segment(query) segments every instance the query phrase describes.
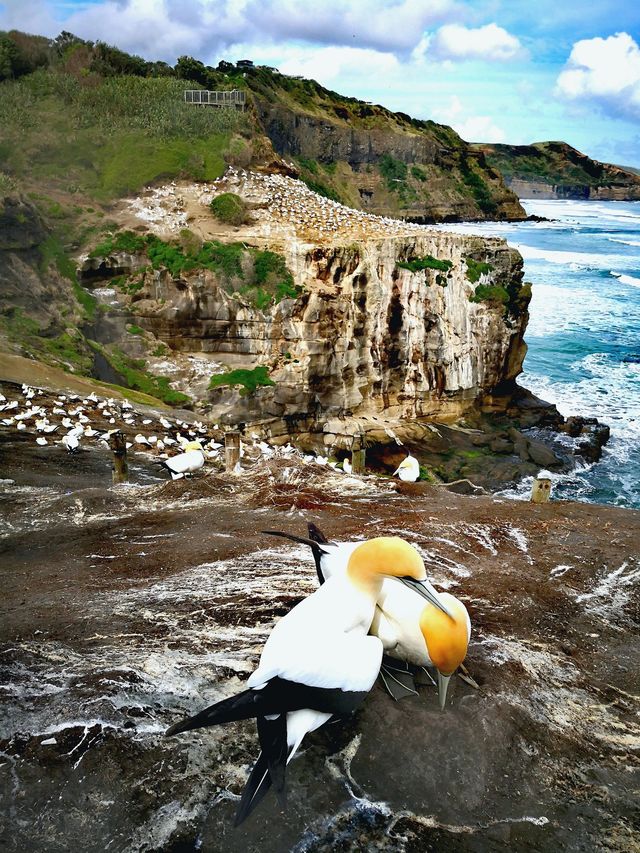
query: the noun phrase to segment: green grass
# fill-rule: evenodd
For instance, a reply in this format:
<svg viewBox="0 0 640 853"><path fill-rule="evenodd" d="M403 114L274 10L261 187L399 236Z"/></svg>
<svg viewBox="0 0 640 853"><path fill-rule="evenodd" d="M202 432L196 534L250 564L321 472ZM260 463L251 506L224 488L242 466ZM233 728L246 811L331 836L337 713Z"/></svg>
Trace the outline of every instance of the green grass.
<svg viewBox="0 0 640 853"><path fill-rule="evenodd" d="M396 266L400 268L409 270L414 273L422 270L431 269L447 273L453 268L453 262L449 260L439 260L430 255L421 258L419 257L413 258L405 262L397 262Z"/></svg>
<svg viewBox="0 0 640 853"><path fill-rule="evenodd" d="M3 117L3 135L0 147L0 168L18 178L22 176L45 181L51 180L69 191L80 190L99 200L106 200L137 190L152 181L182 176L200 180L210 180L221 175L225 166L224 156L230 149L234 134L250 132L248 114L232 110L198 109L183 102L184 81L168 78L144 78L128 76L89 80L56 70L40 69L15 81L0 82L0 113Z"/></svg>
<svg viewBox="0 0 640 853"><path fill-rule="evenodd" d="M80 285L77 280L75 264L69 259L59 238L52 234L39 246L40 260L40 272L44 274L53 263L61 276L71 281L74 295L81 307L87 319L94 320L97 308L97 300Z"/></svg>
<svg viewBox="0 0 640 853"><path fill-rule="evenodd" d="M470 257L466 257L465 260L467 268L465 274L467 279L472 283L477 283L482 275L488 274L493 270L493 266L489 263L477 261Z"/></svg>
<svg viewBox="0 0 640 853"><path fill-rule="evenodd" d="M466 156L461 159L461 169L462 179L467 191L474 199L482 212L489 215L495 213L497 209L497 205L493 197L491 189Z"/></svg>
<svg viewBox="0 0 640 853"><path fill-rule="evenodd" d="M117 252L125 252L130 254L134 254L143 251L146 246L146 238L130 231L124 231L115 233L109 235L89 253L89 258L105 258Z"/></svg>
<svg viewBox="0 0 640 853"><path fill-rule="evenodd" d="M139 326L134 324L127 324L127 331L131 334L138 336L145 336L145 330Z"/></svg>
<svg viewBox="0 0 640 853"><path fill-rule="evenodd" d="M151 234L142 237L131 232L121 232L109 236L90 253L92 257L106 257L116 251L145 252L153 269L167 268L173 277L198 269L208 269L220 276L222 285L230 294L239 293L261 311L285 298L296 298L302 290L295 285L293 277L286 265L284 257L272 251L249 248L241 243L222 243L215 241L207 241L202 244L183 235L181 241L166 242ZM131 294L142 287L142 282L116 277L112 283L120 289ZM247 268L246 260L252 261L253 271Z"/></svg>
<svg viewBox="0 0 640 853"><path fill-rule="evenodd" d="M476 303L485 302L495 306L505 306L509 304L510 300L510 295L506 288L500 285L478 285L475 289L474 293L469 297L469 301Z"/></svg>
<svg viewBox="0 0 640 853"><path fill-rule="evenodd" d="M217 374L211 377L209 384L209 390L227 386L241 386L242 390L240 394L245 395L254 392L258 387L267 386L275 386L275 382L271 380L268 374L268 368L265 366L257 366L252 369L237 369L221 374Z"/></svg>
<svg viewBox="0 0 640 853"><path fill-rule="evenodd" d="M89 345L96 351L101 353L116 373L122 376L127 387L162 401L171 406L181 406L191 402L190 398L181 392L174 390L166 377L158 377L146 371L144 360L131 358L126 355L117 347L106 348L90 340Z"/></svg>
<svg viewBox="0 0 640 853"><path fill-rule="evenodd" d="M247 209L245 204L241 197L234 193L229 192L218 195L211 201L210 208L218 220L226 224L238 226L244 223L247 218Z"/></svg>

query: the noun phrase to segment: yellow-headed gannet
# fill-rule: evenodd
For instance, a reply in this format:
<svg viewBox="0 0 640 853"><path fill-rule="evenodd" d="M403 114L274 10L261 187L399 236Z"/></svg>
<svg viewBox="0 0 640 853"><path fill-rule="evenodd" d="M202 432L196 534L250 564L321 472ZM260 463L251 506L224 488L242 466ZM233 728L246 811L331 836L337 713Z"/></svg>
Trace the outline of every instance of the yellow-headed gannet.
<svg viewBox="0 0 640 853"><path fill-rule="evenodd" d="M169 471L173 480L179 479L200 469L204 465L205 459L203 448L199 441L187 442L184 448L184 452L162 461L160 464Z"/></svg>
<svg viewBox="0 0 640 853"><path fill-rule="evenodd" d="M392 476L398 475L398 476L402 481L411 482L416 482L420 476L420 468L418 460L409 454L400 464Z"/></svg>
<svg viewBox="0 0 640 853"><path fill-rule="evenodd" d="M380 537L357 545L350 555L345 571L332 576L315 592L297 605L275 625L264 647L258 668L248 679L246 690L170 727L166 733L170 735L207 726L256 717L261 751L244 790L236 815L236 826L258 805L272 784L281 801L285 795L285 767L299 747L305 735L320 727L335 714L342 715L355 711L375 682L381 663L383 648L379 638L367 635L385 576L397 578L417 590L428 600L432 600L422 559L415 548L397 537Z"/></svg>
<svg viewBox="0 0 640 853"><path fill-rule="evenodd" d="M465 658L472 628L465 605L449 593L438 593L431 587L434 595L429 604L409 589L386 579L382 585L370 633L380 637L387 655L418 667L430 666L437 670L440 707L444 708L450 677ZM350 556L361 542L330 543L315 525L309 524L309 539L276 531L263 531L272 535L277 535L311 546L321 586L328 578L344 573ZM396 668L385 663L380 673L386 688L395 700L415 692L412 674L404 668Z"/></svg>

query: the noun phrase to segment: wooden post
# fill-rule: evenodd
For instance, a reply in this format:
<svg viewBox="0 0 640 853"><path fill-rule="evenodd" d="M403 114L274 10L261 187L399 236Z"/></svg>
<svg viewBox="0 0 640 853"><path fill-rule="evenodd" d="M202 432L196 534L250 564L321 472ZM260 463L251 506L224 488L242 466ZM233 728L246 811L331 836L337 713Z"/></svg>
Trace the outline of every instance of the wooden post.
<svg viewBox="0 0 640 853"><path fill-rule="evenodd" d="M365 458L366 452L364 447L364 443L362 435L354 435L352 439L351 454L352 474L365 474Z"/></svg>
<svg viewBox="0 0 640 853"><path fill-rule="evenodd" d="M535 503L543 503L549 501L551 493L551 480L547 478L539 478L533 481L531 497L530 500Z"/></svg>
<svg viewBox="0 0 640 853"><path fill-rule="evenodd" d="M117 430L110 433L109 444L113 454L113 461L112 478L114 484L128 482L128 466L127 457L126 438L123 432Z"/></svg>
<svg viewBox="0 0 640 853"><path fill-rule="evenodd" d="M235 472L240 460L240 433L236 430L225 432L225 460L227 473L233 473Z"/></svg>

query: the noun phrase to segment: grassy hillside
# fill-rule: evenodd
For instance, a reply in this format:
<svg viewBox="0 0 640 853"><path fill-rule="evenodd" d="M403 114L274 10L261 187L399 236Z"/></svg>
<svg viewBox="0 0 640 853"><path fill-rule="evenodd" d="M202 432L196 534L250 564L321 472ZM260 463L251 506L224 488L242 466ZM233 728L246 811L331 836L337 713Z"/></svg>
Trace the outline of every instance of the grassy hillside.
<svg viewBox="0 0 640 853"><path fill-rule="evenodd" d="M428 219L507 217L523 213L496 171L487 166L483 154L474 152L449 128L331 92L315 82L286 76L266 67L244 69L223 61L215 69L185 55L174 66L143 60L100 42L88 42L64 32L54 40L13 31L0 34L0 226L0 347L83 375L92 371L96 352L91 335L101 310L78 283L71 257L100 243L115 227L109 216L114 202L153 183L179 178L208 181L222 175L227 166L281 168L280 152L313 190L337 200L385 214ZM141 344L132 340L129 355L113 369L130 386L176 403L171 388L159 386L135 354ZM200 108L183 102L184 88L243 89L247 94L248 110ZM256 264L256 284L239 283L258 304L292 294L281 270L266 269L264 281L259 276L263 260ZM277 129L299 127L304 130L297 139ZM184 261L206 266L211 260L193 257ZM357 152L370 152L364 161ZM360 145L348 147L353 137Z"/></svg>
<svg viewBox="0 0 640 853"><path fill-rule="evenodd" d="M483 152L490 164L500 172L508 183L515 181L536 182L553 186L589 190L610 190L625 193L625 189L631 198L640 197L640 177L632 170L626 170L621 167L603 163L592 159L563 142L550 141L523 146L477 144L473 147ZM588 196L589 192L582 192Z"/></svg>

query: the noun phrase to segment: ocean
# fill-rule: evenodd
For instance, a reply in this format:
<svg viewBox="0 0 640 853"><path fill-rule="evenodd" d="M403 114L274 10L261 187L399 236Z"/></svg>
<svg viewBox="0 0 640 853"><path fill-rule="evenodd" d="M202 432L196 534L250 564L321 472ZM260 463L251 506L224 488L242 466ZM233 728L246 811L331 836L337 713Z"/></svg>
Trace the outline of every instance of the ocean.
<svg viewBox="0 0 640 853"><path fill-rule="evenodd" d="M466 224L450 226L450 230L504 237L524 257L525 279L533 284L529 324L525 338L529 348L519 383L543 399L555 404L563 415L594 416L611 426L611 437L600 462L579 469L568 475L553 475L555 498L640 508L640 202L550 201L522 200L527 213L548 218L549 222ZM504 494L514 497L528 496L531 480Z"/></svg>

